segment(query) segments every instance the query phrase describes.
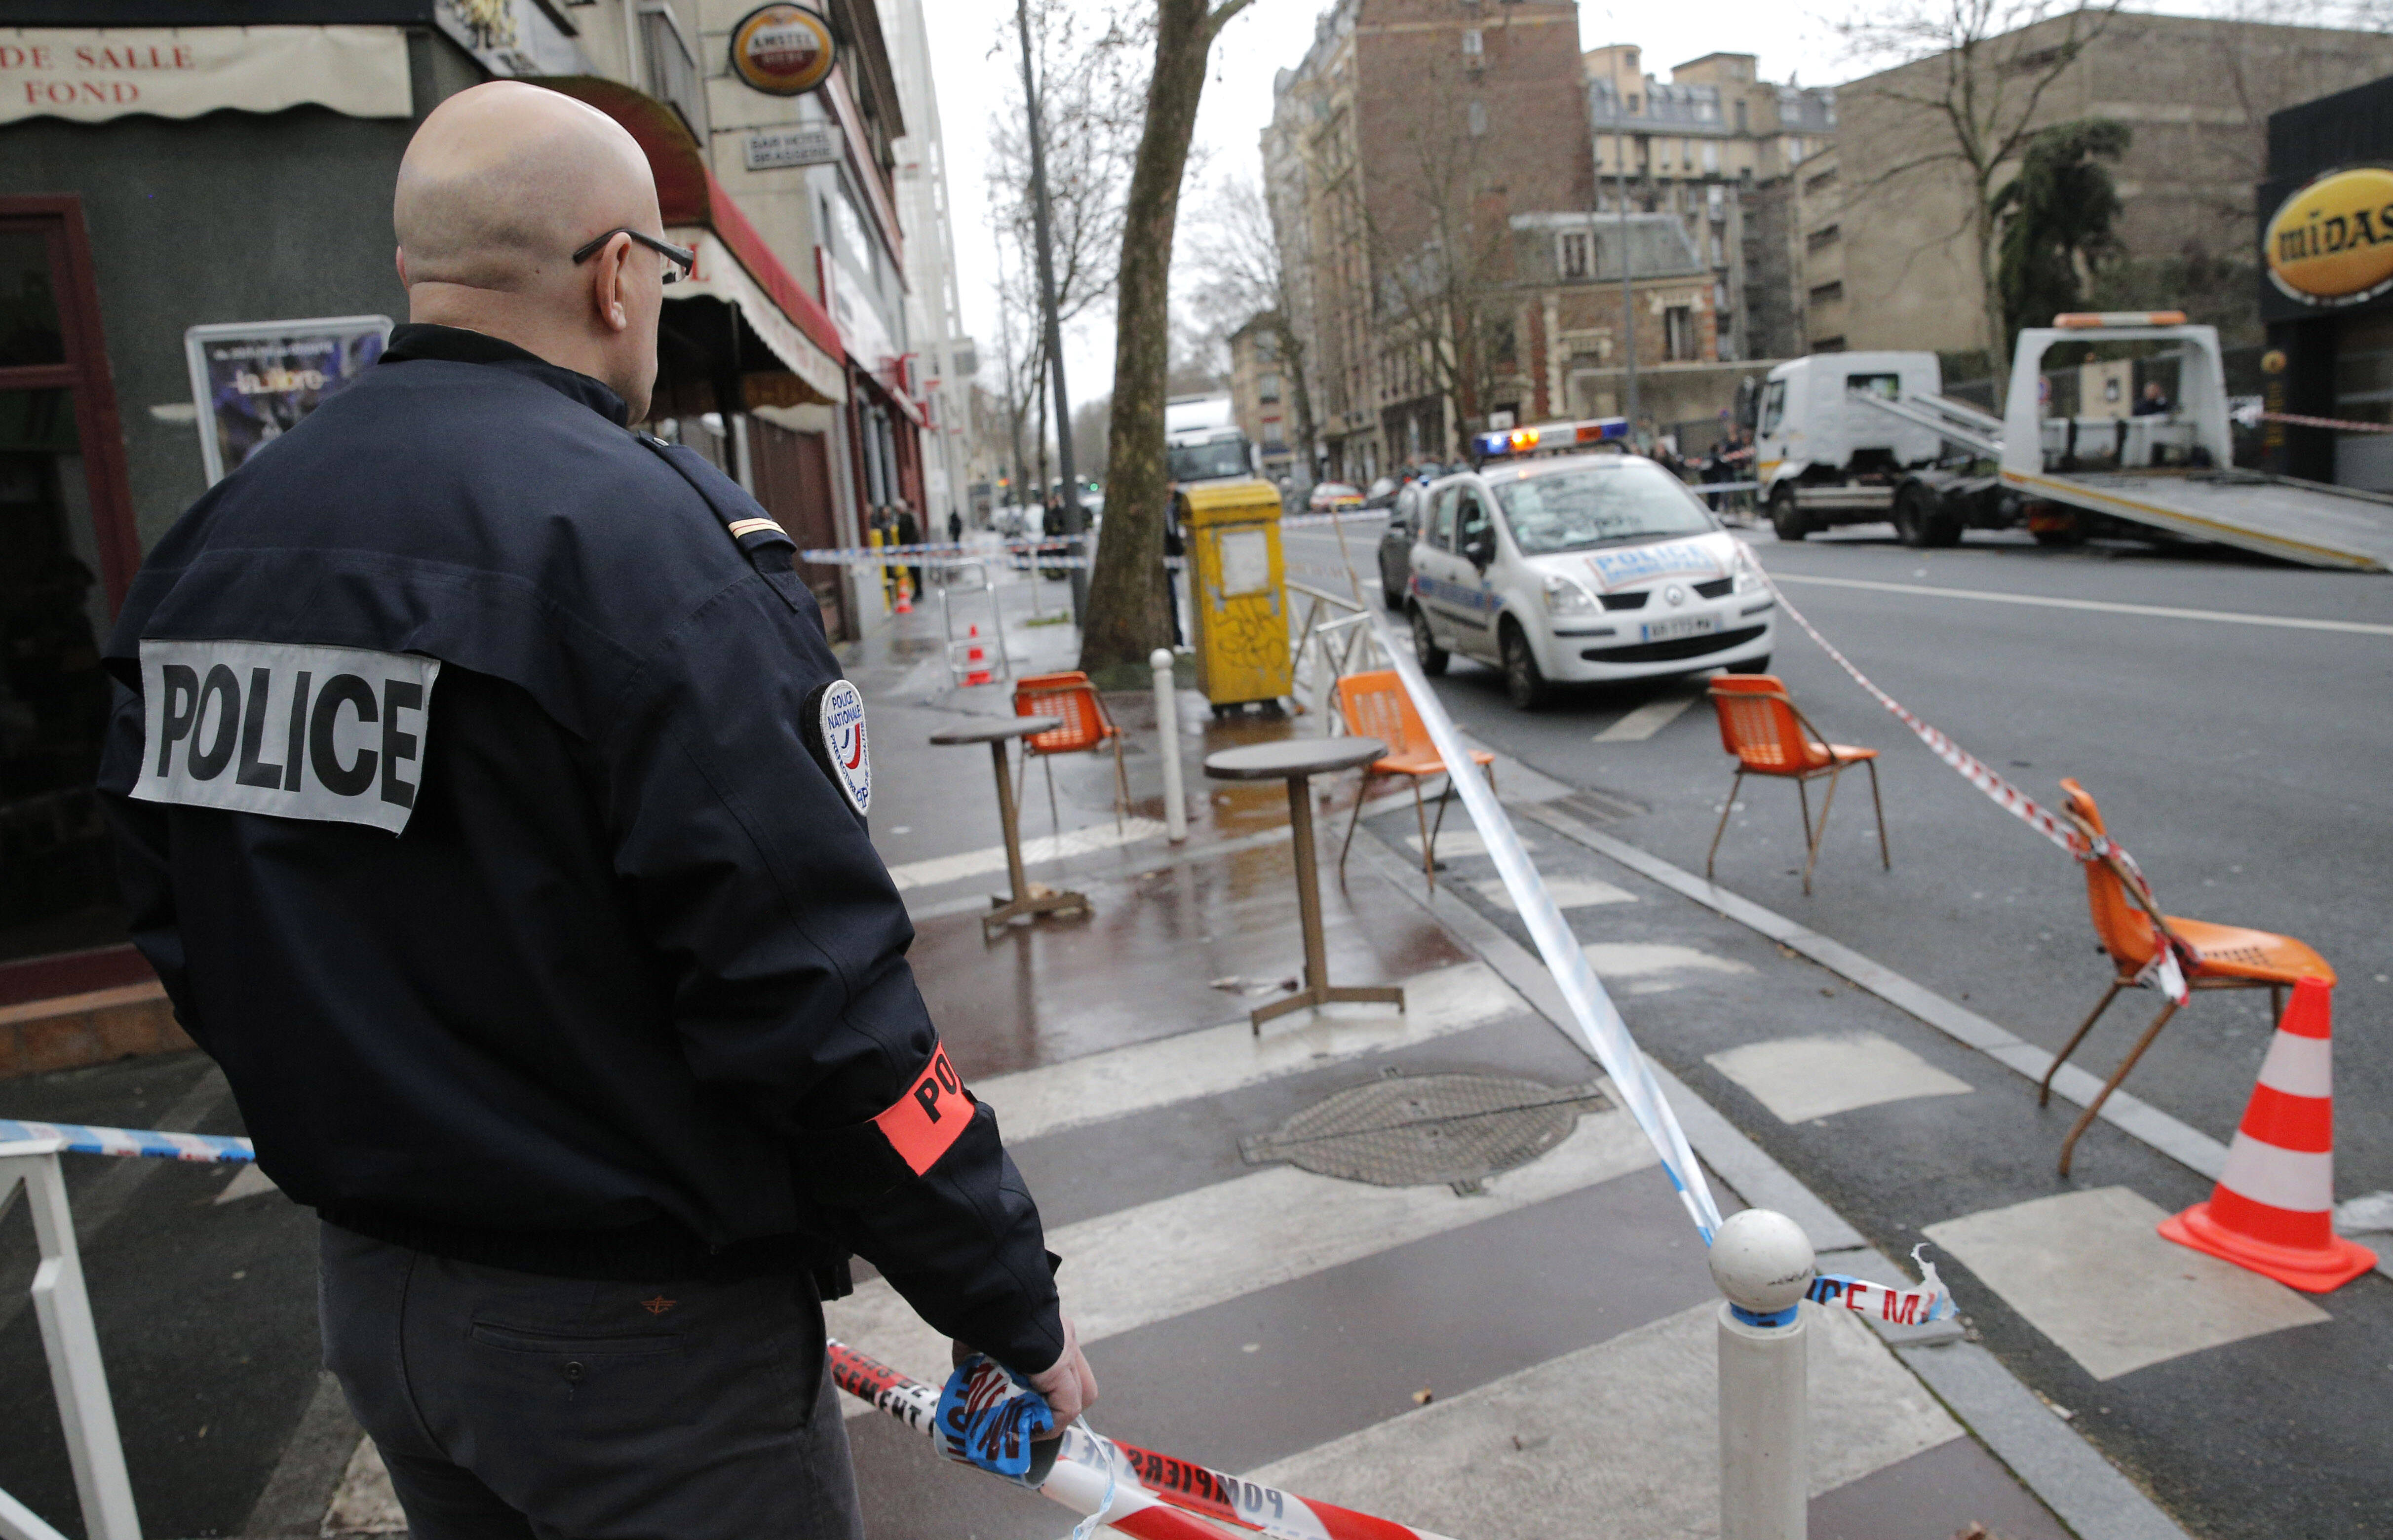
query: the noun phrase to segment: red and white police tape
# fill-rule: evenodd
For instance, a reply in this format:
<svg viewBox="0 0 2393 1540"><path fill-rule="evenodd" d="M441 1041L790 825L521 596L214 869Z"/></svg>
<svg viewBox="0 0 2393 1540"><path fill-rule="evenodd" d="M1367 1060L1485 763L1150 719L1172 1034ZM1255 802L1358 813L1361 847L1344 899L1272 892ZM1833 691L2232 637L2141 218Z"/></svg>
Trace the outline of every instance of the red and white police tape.
<svg viewBox="0 0 2393 1540"><path fill-rule="evenodd" d="M2112 856L2147 901L2151 893L2135 860L2124 847L2104 836L2087 837L1954 742L1949 737L1914 713L1868 678L1807 620L1766 572L1762 573L1783 611L1861 686L1913 731L1936 756L1995 803L2083 863ZM2175 937L2168 937L2136 982L2158 987L2180 1006L2189 998L2183 967L2193 959L2178 958Z"/></svg>
<svg viewBox="0 0 2393 1540"><path fill-rule="evenodd" d="M1067 1429L1053 1471L1041 1493L1084 1515L1101 1511L1109 1473L1115 1489L1103 1522L1134 1535L1203 1535L1219 1540L1219 1524L1280 1540L1442 1540L1433 1533L1288 1493L1172 1456L1101 1438L1078 1426ZM910 1377L834 1339L828 1344L832 1375L839 1388L931 1437L939 1396L938 1389Z"/></svg>

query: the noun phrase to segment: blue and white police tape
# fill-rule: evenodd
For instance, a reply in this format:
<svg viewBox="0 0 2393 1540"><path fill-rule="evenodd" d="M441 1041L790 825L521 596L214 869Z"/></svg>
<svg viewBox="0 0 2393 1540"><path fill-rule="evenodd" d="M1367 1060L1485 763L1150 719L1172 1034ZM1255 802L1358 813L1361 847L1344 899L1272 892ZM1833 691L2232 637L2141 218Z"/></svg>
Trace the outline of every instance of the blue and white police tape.
<svg viewBox="0 0 2393 1540"><path fill-rule="evenodd" d="M251 1162L256 1158L252 1142L244 1138L17 1120L0 1118L0 1143L58 1141L66 1151L84 1154L161 1158L198 1163Z"/></svg>
<svg viewBox="0 0 2393 1540"><path fill-rule="evenodd" d="M935 1420L936 1446L945 1458L974 1466L1013 1481L1036 1488L1044 1475L1032 1476L1034 1442L1056 1435L1055 1417L1044 1397L1026 1379L982 1354L974 1353L954 1370L940 1392Z"/></svg>
<svg viewBox="0 0 2393 1540"><path fill-rule="evenodd" d="M1532 863L1491 788L1477 775L1449 777L1569 1009L1570 1021L1563 1024L1611 1077L1625 1105L1655 1149L1661 1164L1707 1246L1723 1219L1692 1149L1652 1070ZM1372 623L1381 648L1397 672L1443 762L1450 765L1469 764L1468 751L1439 698L1420 672L1408 638L1400 637L1381 614L1372 613Z"/></svg>

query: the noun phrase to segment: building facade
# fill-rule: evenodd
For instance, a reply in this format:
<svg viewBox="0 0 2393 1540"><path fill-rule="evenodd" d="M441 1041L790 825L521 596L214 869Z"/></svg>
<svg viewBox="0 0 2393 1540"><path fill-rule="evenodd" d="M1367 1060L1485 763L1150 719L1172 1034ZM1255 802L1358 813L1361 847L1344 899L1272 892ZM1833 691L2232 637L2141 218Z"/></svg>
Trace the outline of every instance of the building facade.
<svg viewBox="0 0 2393 1540"><path fill-rule="evenodd" d="M1673 67L1667 81L1641 70L1641 47L1622 43L1584 54L1601 212L1625 201L1633 212L1671 214L1710 274L1720 360L1769 360L1803 351L1805 294L1783 244L1790 191L1835 153L1835 92L1762 81L1756 56L1718 51Z"/></svg>
<svg viewBox="0 0 2393 1540"><path fill-rule="evenodd" d="M817 89L795 97L765 92L734 72L734 36L755 0L655 0L571 7L531 0L280 0L269 8L222 0L0 0L0 1009L113 989L154 1015L156 984L128 945L91 785L106 695L97 647L145 551L209 483L378 357L386 328L408 314L391 260L390 189L414 126L445 97L491 77L517 76L579 97L623 124L648 155L669 238L700 253L693 277L666 290L651 430L692 446L747 485L806 547L857 544L871 503L929 501L921 435L935 411L910 320L896 171L907 123L880 18L870 0L825 0L839 60ZM857 633L880 616L881 589L840 568L800 566L835 633ZM13 1029L0 1030L0 1075L56 1066L15 1057Z"/></svg>
<svg viewBox="0 0 2393 1540"><path fill-rule="evenodd" d="M2037 99L2030 126L2103 118L2126 125L2133 140L2112 174L2124 209L2115 228L2124 252L2091 297L2113 307L2171 307L2222 327L2230 346L2259 342L2251 267L2256 239L2254 189L2268 176L2266 120L2277 111L2393 72L2393 38L2378 33L2119 11L2053 78ZM1810 338L1862 348L1927 348L1947 353L2005 350L1986 334L1979 262L1969 228L1971 185L1955 162L1929 158L1952 141L1933 117L1951 62L1942 54L1861 79L1838 89L1837 172L1833 185L1801 200L1791 230L1803 268ZM2015 91L2048 66L2073 23L2060 17L1991 40L1978 51L1977 75Z"/></svg>
<svg viewBox="0 0 2393 1540"><path fill-rule="evenodd" d="M1255 316L1231 334L1228 340L1230 361L1229 388L1235 421L1257 451L1261 474L1275 483L1292 483L1300 458L1291 393L1280 348L1275 317L1267 312Z"/></svg>

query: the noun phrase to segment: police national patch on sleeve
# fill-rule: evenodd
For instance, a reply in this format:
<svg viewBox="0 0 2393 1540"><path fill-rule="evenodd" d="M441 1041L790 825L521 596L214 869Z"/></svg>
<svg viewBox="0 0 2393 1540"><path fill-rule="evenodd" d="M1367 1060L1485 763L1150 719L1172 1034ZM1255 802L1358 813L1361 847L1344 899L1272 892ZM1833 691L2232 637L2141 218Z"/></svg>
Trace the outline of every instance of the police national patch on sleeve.
<svg viewBox="0 0 2393 1540"><path fill-rule="evenodd" d="M837 678L818 688L807 701L803 726L810 750L857 816L869 816L871 790L871 778L863 701L857 688L847 679Z"/></svg>
<svg viewBox="0 0 2393 1540"><path fill-rule="evenodd" d="M441 664L432 658L338 647L225 640L186 641L144 640L140 646L144 702L144 755L133 795L140 800L316 820L364 824L399 834L409 821L420 785L431 691Z"/></svg>

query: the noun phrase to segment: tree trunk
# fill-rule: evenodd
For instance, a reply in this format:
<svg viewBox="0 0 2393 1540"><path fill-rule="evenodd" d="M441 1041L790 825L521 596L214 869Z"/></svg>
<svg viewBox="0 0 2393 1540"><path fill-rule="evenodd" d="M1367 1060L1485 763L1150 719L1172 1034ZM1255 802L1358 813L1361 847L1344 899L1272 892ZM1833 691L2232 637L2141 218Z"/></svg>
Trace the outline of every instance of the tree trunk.
<svg viewBox="0 0 2393 1540"><path fill-rule="evenodd" d="M1987 337L1986 354L1995 415L2006 413L2011 351L2007 318L1999 285L1996 245L2000 233L1989 204L1992 194L1988 189L1980 188L1972 220L1981 289L1983 320Z"/></svg>
<svg viewBox="0 0 2393 1540"><path fill-rule="evenodd" d="M1209 12L1208 0L1158 0L1156 53L1142 136L1126 204L1117 288L1117 348L1105 495L1105 520L1083 621L1081 668L1093 676L1144 669L1150 651L1170 645L1171 626L1162 551L1169 484L1164 426L1170 347L1169 280L1179 199L1212 39L1247 0L1225 0Z"/></svg>
<svg viewBox="0 0 2393 1540"><path fill-rule="evenodd" d="M1315 478L1314 447L1317 431L1307 377L1309 362L1303 340L1296 334L1294 328L1283 320L1276 330L1281 360L1296 417L1297 439L1301 467L1298 479L1300 488L1309 489Z"/></svg>

